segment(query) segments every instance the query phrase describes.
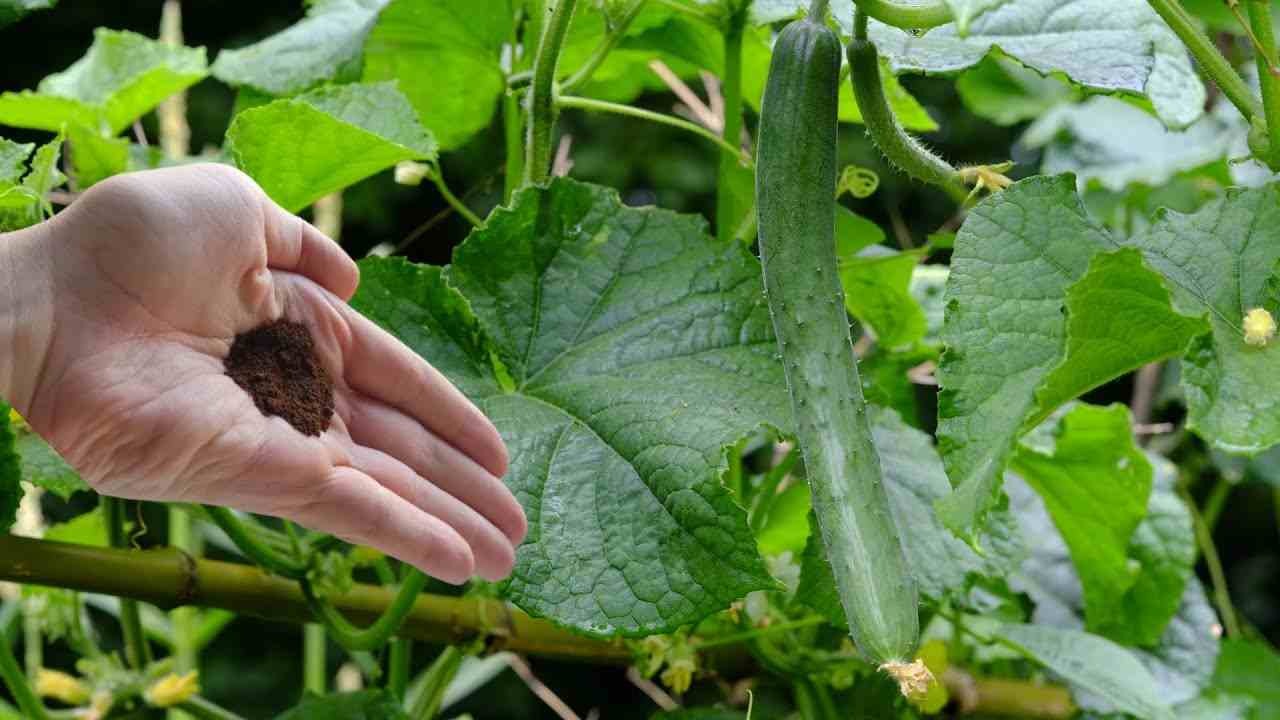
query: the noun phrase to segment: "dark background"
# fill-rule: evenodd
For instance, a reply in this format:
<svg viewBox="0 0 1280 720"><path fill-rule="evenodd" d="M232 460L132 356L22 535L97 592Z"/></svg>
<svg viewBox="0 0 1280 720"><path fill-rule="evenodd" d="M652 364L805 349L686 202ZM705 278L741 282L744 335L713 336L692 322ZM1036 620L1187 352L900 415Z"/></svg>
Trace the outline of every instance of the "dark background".
<svg viewBox="0 0 1280 720"><path fill-rule="evenodd" d="M705 142L674 129L607 116L566 113L561 127L574 136L574 176L619 188L629 204L655 203L669 208L712 216L717 153ZM297 702L301 681L301 633L297 627L241 617L204 653L201 679L207 695L249 718L268 718ZM37 13L0 32L0 91L33 88L43 76L63 69L84 54L98 26L156 35L162 0L114 1L63 0L55 10ZM1234 491L1216 535L1239 611L1274 641L1280 641L1280 543L1270 490L1261 485L1244 485ZM397 186L387 172L347 189L343 244L357 259L379 242L397 243L446 207L432 188ZM857 126L842 126L840 164L855 163L879 170L882 190L851 207L882 224L892 239L891 215L897 213L917 242L947 222L954 206L942 196L889 170ZM219 49L243 46L290 25L304 15L300 0L215 1L187 0L183 3L186 44L206 47L211 62ZM998 128L966 111L948 81L909 77L903 81L944 128L928 138L931 147L958 164L998 161L1008 157L1020 128ZM599 706L605 718L643 718L655 709L617 670L534 660L534 671L580 714ZM441 159L451 186L482 214L501 199L503 156L501 130L495 125L465 148ZM509 671L448 714L473 713L477 720L556 717ZM188 92L193 153L219 143L230 119L235 92L210 77ZM407 251L414 260L448 263L450 249L465 237L469 226L455 215L435 226ZM1128 402L1132 384L1126 377L1089 395L1090 402ZM163 542L164 513L153 507L147 513L154 542ZM47 141L50 134L4 128L5 136L19 141ZM665 112L672 108L671 96L642 97L640 104ZM415 670L424 666L436 649L417 645ZM330 646L330 677L344 656L336 646ZM154 116L143 120L148 137L155 139ZM74 659L50 650L50 665ZM55 503L46 508L54 518L69 511ZM1022 166L1017 174L1031 174L1035 164ZM99 628L114 633L114 624L102 621Z"/></svg>

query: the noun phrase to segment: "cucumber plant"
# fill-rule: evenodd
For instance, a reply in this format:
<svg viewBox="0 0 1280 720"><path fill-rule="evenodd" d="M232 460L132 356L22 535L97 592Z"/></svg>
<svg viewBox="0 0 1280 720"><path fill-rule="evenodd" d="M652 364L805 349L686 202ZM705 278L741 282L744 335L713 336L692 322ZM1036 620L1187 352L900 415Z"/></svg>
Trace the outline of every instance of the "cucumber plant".
<svg viewBox="0 0 1280 720"><path fill-rule="evenodd" d="M1174 0L603 0L316 0L292 26L265 7L218 19L246 47L218 47L209 14L188 13L188 34L214 46L185 47L180 0L166 1L157 42L109 4L49 10L56 2L0 3L0 27L14 49L48 41L42 22L102 15L83 58L0 94L0 233L43 222L96 183L123 172L194 161L235 163L283 207L305 215L362 260L354 307L431 362L490 417L512 451L506 482L524 505L531 526L510 579L450 591L405 563L304 528L223 508L102 499L14 412L0 411L0 581L0 638L0 718L507 718L519 713L617 718L1094 717L1279 717L1280 628L1266 612L1275 534L1280 433L1280 186L1273 181L1280 92L1269 3L1233 8ZM298 672L259 665L240 649L266 633L251 617L283 623L300 650L272 649ZM420 264L429 244L452 249L449 265ZM587 673L542 672L544 657L581 664ZM1251 538L1245 556L1227 525ZM192 157L191 136L214 139ZM1240 69L1257 66L1256 91Z"/></svg>

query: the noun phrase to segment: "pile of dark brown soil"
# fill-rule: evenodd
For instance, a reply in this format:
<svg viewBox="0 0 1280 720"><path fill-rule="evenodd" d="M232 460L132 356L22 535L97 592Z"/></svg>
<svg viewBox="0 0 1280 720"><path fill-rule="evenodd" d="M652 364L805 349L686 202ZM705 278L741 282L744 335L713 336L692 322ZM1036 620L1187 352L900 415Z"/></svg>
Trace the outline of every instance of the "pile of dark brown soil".
<svg viewBox="0 0 1280 720"><path fill-rule="evenodd" d="M334 410L333 382L318 361L311 335L303 324L283 320L261 326L237 336L225 361L226 373L251 396L256 406L265 416L280 416L305 435L318 436L328 427Z"/></svg>

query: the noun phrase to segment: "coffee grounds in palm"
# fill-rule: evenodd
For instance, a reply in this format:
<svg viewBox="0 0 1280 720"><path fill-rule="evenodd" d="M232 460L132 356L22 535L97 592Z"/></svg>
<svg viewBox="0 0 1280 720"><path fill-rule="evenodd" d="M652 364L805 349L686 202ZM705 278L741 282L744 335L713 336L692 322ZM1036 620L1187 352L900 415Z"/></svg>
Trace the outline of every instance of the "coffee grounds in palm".
<svg viewBox="0 0 1280 720"><path fill-rule="evenodd" d="M333 383L317 358L313 341L307 328L299 323L282 320L261 326L236 336L225 362L226 373L251 396L256 406L264 415L281 417L304 435L318 436L328 427L334 410Z"/></svg>

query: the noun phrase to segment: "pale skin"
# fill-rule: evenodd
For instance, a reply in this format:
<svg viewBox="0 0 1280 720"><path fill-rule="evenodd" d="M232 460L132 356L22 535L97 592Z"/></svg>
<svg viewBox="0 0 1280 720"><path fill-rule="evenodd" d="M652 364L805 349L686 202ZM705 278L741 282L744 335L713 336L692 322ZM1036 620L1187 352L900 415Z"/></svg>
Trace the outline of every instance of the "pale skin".
<svg viewBox="0 0 1280 720"><path fill-rule="evenodd" d="M459 584L476 575L495 581L508 575L527 526L522 508L500 479L508 469L507 451L495 427L449 381L406 346L347 306L359 280L357 267L336 243L271 201L247 176L226 166L205 164L116 176L91 188L51 221L0 237L0 393L102 494L135 499L208 503L291 519L307 527L381 550L449 583ZM236 334L281 318L307 325L322 363L335 383L336 414L320 437L304 436L279 417L265 417L224 372L223 361Z"/></svg>

